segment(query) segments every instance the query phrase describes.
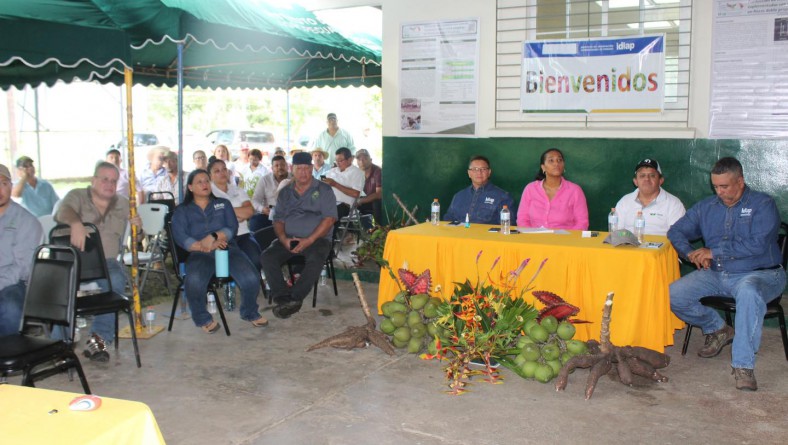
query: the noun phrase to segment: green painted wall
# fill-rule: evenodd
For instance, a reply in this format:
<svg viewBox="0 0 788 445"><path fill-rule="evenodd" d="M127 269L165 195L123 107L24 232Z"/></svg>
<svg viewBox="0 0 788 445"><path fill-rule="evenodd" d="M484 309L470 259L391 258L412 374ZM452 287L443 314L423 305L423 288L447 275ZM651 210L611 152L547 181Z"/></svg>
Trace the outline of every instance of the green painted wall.
<svg viewBox="0 0 788 445"><path fill-rule="evenodd" d="M712 193L708 173L716 160L725 156L735 156L743 163L746 182L755 189L769 193L776 198L783 221L788 221L788 141L681 139L601 139L537 138L425 138L383 137L384 164L383 186L388 214L399 207L390 197L393 191L410 207L419 204L418 218L423 221L428 215L428 207L433 198L439 198L444 212L454 193L469 184L466 170L468 159L474 154L482 154L490 158L493 170L492 182L509 191L518 203L524 186L532 180L537 171L541 153L548 148L557 147L564 152L566 164L566 178L583 187L589 206L590 228L594 230L606 230L606 215L622 195L633 190L632 179L634 166L643 158L652 157L659 161L666 179L664 188L680 198L687 208Z"/></svg>

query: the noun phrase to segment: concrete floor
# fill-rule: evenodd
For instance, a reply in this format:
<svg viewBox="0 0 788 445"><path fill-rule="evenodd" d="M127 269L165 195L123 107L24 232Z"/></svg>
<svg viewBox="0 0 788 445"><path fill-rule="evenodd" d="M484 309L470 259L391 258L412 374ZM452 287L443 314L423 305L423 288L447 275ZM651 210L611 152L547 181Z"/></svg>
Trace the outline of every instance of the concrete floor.
<svg viewBox="0 0 788 445"><path fill-rule="evenodd" d="M317 308L307 307L288 320L275 319L267 306L262 313L272 321L267 328L255 328L238 318L238 312L227 313L233 336L227 338L222 331L207 336L189 321L177 320L172 332L162 332L151 339L140 340L143 368L135 368L130 340L121 340L119 356L113 352L109 364L82 361L93 392L101 396L142 401L150 406L168 444L438 444L661 443L785 443L788 433L788 369L777 328L765 329L756 371L760 389L753 393L736 391L729 367L729 349L716 358L702 359L694 355L704 338L695 330L688 355L681 358L680 346L667 349L674 362L664 370L671 380L663 384L642 381L630 388L603 376L591 401L582 399L587 371L581 369L571 376L566 392L556 394L553 385L524 380L504 369L504 384L473 383L470 392L460 397L447 395L441 364L403 353L392 358L375 348L351 351L324 349L307 353L308 346L353 325L362 325L365 319L350 281L339 281L340 295L335 297L328 286L320 288ZM38 383L43 388L80 392L79 383L60 374ZM363 283L372 306L377 295L377 284ZM169 303L157 306L159 324L165 324ZM680 345L685 331L678 331L674 339Z"/></svg>

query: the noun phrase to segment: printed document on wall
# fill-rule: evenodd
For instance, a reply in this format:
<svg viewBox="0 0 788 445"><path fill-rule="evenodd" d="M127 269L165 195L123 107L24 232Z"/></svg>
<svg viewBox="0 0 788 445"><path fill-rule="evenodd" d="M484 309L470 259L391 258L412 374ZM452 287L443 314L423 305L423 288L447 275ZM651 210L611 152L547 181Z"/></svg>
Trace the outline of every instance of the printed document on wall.
<svg viewBox="0 0 788 445"><path fill-rule="evenodd" d="M477 118L479 42L479 18L458 20L406 23L401 25L399 78L400 128L400 135L450 134L459 136L475 134Z"/></svg>
<svg viewBox="0 0 788 445"><path fill-rule="evenodd" d="M742 0L738 1L714 0L712 64L709 134L711 138L748 139L788 138L788 0Z"/></svg>

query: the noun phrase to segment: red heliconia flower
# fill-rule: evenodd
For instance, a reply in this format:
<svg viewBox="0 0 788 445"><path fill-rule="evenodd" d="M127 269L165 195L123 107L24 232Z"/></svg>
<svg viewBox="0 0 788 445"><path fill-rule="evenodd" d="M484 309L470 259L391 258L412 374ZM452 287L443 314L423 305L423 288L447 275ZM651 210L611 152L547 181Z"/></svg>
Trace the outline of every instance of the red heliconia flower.
<svg viewBox="0 0 788 445"><path fill-rule="evenodd" d="M412 272L406 269L402 268L398 270L398 272L400 279L403 283L410 294L413 295L423 293L428 293L431 287L431 276L429 268L417 276Z"/></svg>

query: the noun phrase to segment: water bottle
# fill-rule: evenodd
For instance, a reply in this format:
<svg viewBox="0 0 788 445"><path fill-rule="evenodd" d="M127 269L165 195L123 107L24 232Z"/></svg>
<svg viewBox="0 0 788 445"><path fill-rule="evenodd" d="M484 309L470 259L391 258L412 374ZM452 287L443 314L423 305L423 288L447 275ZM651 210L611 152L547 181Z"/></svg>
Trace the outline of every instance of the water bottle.
<svg viewBox="0 0 788 445"><path fill-rule="evenodd" d="M637 238L639 243L643 243L644 239L645 221L643 216L642 211L638 211L637 215L635 219L634 228L634 234Z"/></svg>
<svg viewBox="0 0 788 445"><path fill-rule="evenodd" d="M328 275L326 266L324 266L321 272L320 277L320 284L321 286L325 286L327 283L327 275Z"/></svg>
<svg viewBox="0 0 788 445"><path fill-rule="evenodd" d="M431 220L432 225L438 225L440 220L440 206L438 198L435 198L431 206L431 217L430 222Z"/></svg>
<svg viewBox="0 0 788 445"><path fill-rule="evenodd" d="M217 312L217 305L215 295L211 292L210 291L207 295L207 311L211 314L216 314Z"/></svg>
<svg viewBox="0 0 788 445"><path fill-rule="evenodd" d="M464 227L466 228L470 228L470 222L469 213L466 213Z"/></svg>
<svg viewBox="0 0 788 445"><path fill-rule="evenodd" d="M226 284L225 293L225 304L224 306L227 311L233 311L235 307L236 284L233 280Z"/></svg>
<svg viewBox="0 0 788 445"><path fill-rule="evenodd" d="M149 306L146 312L145 317L146 323L147 325L148 333L152 333L153 331L153 323L156 317L156 313L154 310L152 306Z"/></svg>
<svg viewBox="0 0 788 445"><path fill-rule="evenodd" d="M616 212L615 208L611 208L611 210L608 216L608 232L612 233L618 229L618 215Z"/></svg>
<svg viewBox="0 0 788 445"><path fill-rule="evenodd" d="M511 233L510 226L510 212L507 205L504 205L500 213L500 226L501 224L500 232L505 235L509 235Z"/></svg>

